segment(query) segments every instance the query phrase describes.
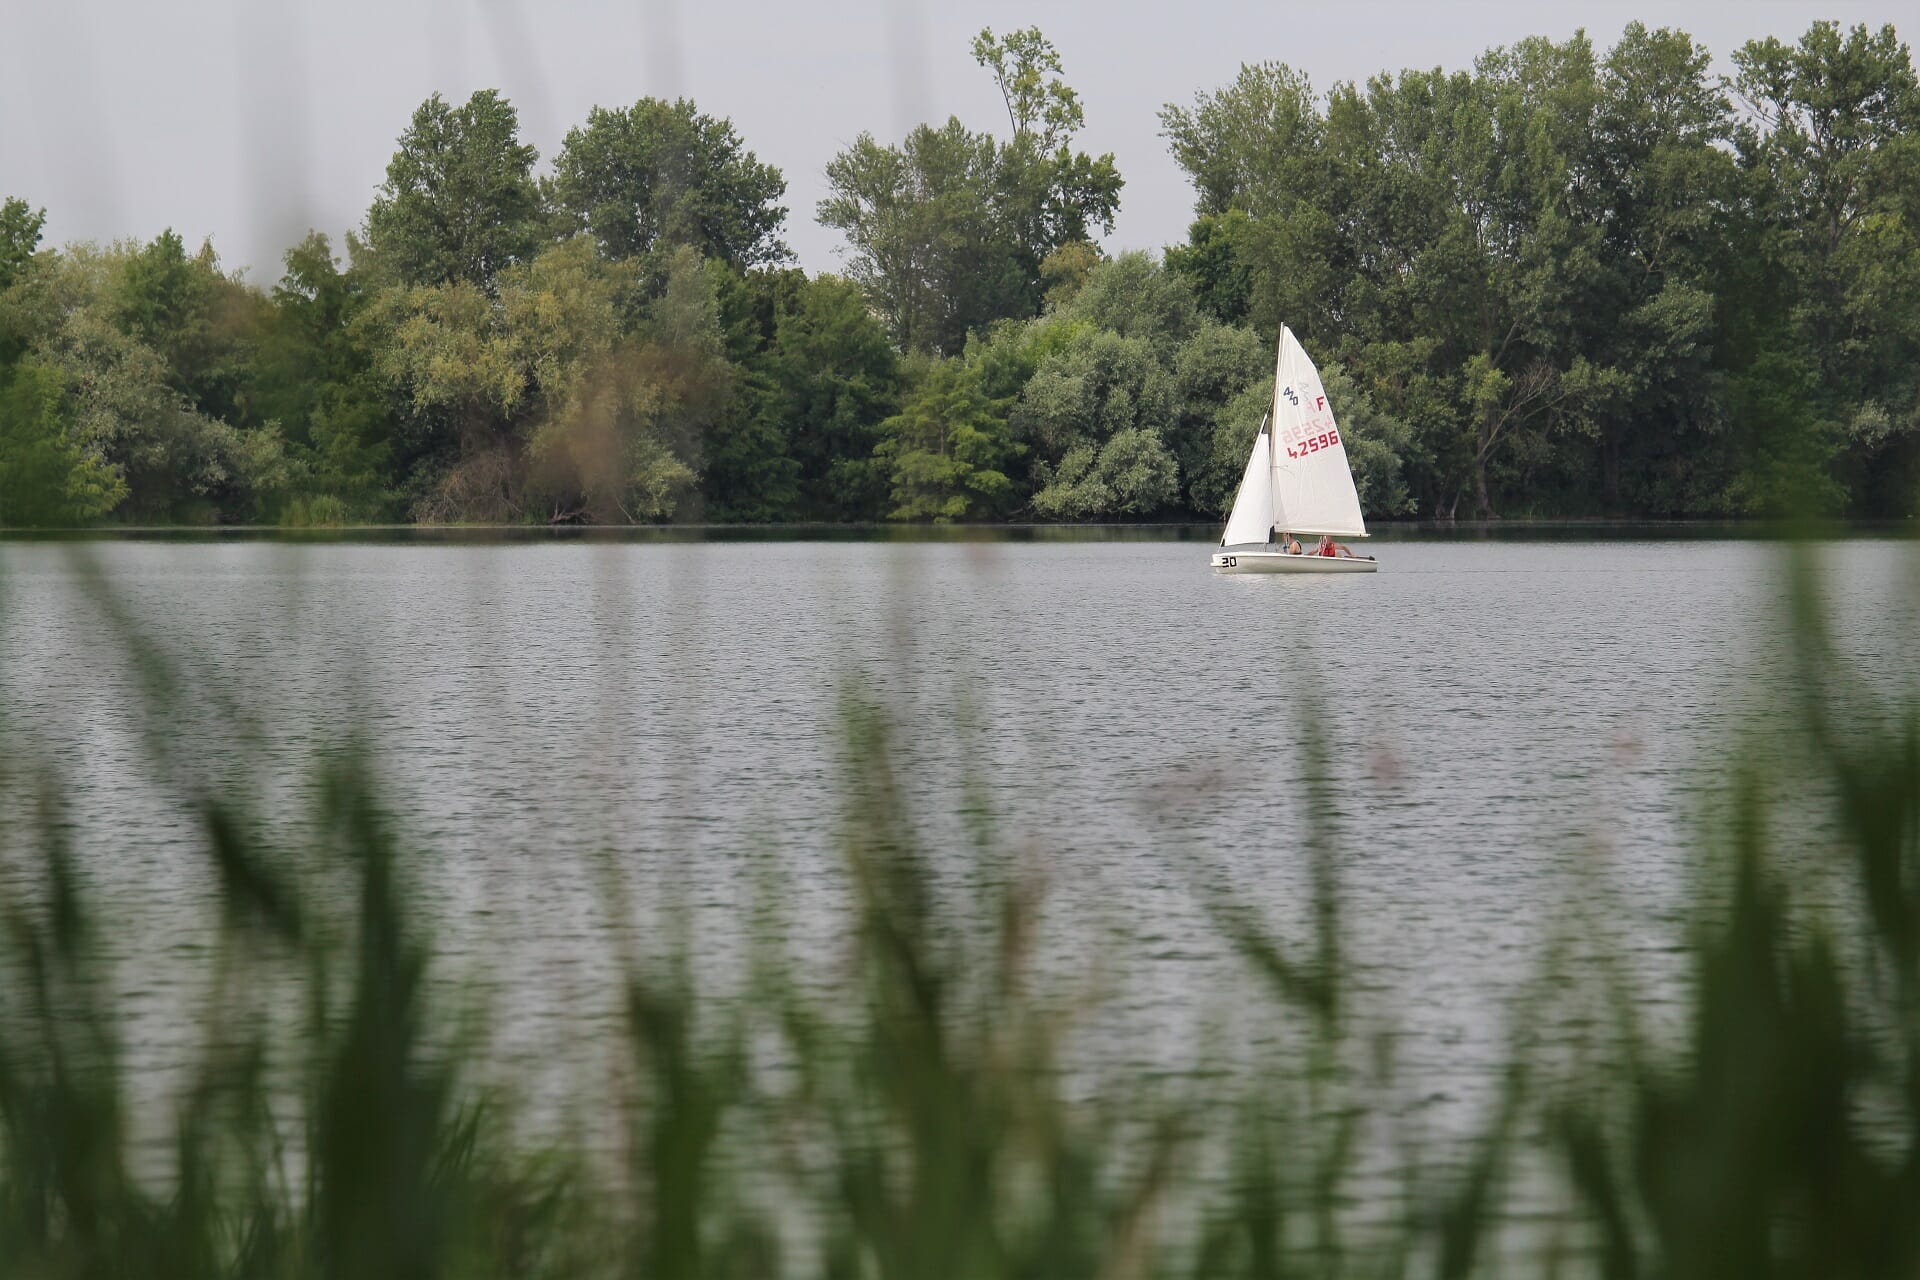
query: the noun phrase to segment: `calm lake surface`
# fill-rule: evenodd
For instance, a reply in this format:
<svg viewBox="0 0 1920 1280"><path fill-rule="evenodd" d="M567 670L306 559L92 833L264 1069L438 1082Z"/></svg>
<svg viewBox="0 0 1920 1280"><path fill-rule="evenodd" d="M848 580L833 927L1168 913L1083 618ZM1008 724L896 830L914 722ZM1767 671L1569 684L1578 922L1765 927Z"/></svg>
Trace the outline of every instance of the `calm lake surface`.
<svg viewBox="0 0 1920 1280"><path fill-rule="evenodd" d="M1647 980L1649 1009L1677 998L1691 852L1740 733L1768 735L1768 690L1795 677L1781 629L1784 554L1776 543L1684 537L1478 541L1377 539L1378 576L1213 576L1198 541L428 542L99 541L0 544L0 706L14 740L66 773L87 882L122 925L111 939L135 1010L129 1053L162 1080L199 1052L191 1011L212 922L212 881L184 812L180 780L157 779L142 745L137 684L83 581L83 565L244 724L212 708L165 730L187 777L256 780L277 825L296 840L316 754L367 733L435 926L441 973L487 1000L500 1071L538 1094L595 1078L616 1023L610 876L624 884L642 950L684 933L716 988L739 974L759 900L781 907L797 972L827 987L845 970L844 876L834 842L844 799L841 706L850 693L886 704L897 728L895 764L956 896L986 872L968 852L968 806L983 797L1001 848L1044 879L1049 926L1040 964L1068 991L1108 995L1075 1047L1090 1073L1212 1069L1266 1044L1275 1020L1200 905L1214 891L1258 907L1282 934L1300 935L1306 916L1302 735L1315 706L1329 750L1352 940L1381 1016L1398 1028L1411 1105L1469 1119L1508 1051L1508 1003L1539 970L1541 946L1579 908L1595 918L1578 936ZM1912 544L1861 537L1821 548L1841 659L1888 690L1910 681L1920 618ZM13 846L5 875L28 875Z"/></svg>

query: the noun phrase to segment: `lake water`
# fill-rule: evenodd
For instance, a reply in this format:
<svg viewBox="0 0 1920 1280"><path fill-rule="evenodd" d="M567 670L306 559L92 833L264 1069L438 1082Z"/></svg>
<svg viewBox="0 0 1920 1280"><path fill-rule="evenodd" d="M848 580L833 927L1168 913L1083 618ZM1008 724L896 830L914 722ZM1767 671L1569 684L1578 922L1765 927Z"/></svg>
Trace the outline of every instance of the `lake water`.
<svg viewBox="0 0 1920 1280"><path fill-rule="evenodd" d="M883 703L896 726L896 765L956 893L980 870L964 852L969 782L986 798L1000 845L1044 879L1050 924L1041 964L1065 987L1111 993L1075 1048L1091 1071L1181 1071L1259 1048L1274 1021L1199 904L1211 892L1251 905L1291 937L1306 919L1302 733L1315 713L1328 746L1351 941L1423 1105L1468 1117L1507 1053L1507 1002L1538 970L1540 944L1581 907L1601 918L1583 937L1649 980L1649 1008L1674 999L1690 852L1739 732L1768 733L1767 688L1795 676L1781 629L1782 551L1769 542L1668 537L1489 541L1402 536L1377 542L1379 575L1299 578L1213 575L1196 540L359 542L103 541L80 547L107 588L212 698L228 700L166 729L179 772L160 780L145 761L137 687L67 545L0 544L0 705L16 740L65 771L86 880L122 926L110 941L128 977L133 1059L163 1078L198 1052L189 973L209 938L212 882L181 800L193 778L253 778L292 835L315 757L361 729L376 743L386 795L418 855L413 874L435 920L443 973L477 985L492 1006L501 1070L532 1084L591 1076L614 1021L609 869L626 885L643 942L682 929L716 986L738 971L756 898L771 893L788 919L796 968L826 986L845 968L844 879L835 840L843 796L841 708L850 695ZM1910 678L1919 613L1911 545L1862 537L1822 548L1842 661L1889 689Z"/></svg>

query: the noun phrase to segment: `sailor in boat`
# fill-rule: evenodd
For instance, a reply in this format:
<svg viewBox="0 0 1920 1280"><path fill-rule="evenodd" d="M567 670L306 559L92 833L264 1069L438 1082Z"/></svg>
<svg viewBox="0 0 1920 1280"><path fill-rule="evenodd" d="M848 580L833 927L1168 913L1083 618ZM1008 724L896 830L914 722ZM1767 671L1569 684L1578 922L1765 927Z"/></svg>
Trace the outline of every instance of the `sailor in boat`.
<svg viewBox="0 0 1920 1280"><path fill-rule="evenodd" d="M1284 553L1297 556L1302 554L1301 544L1288 533L1283 532L1278 541Z"/></svg>
<svg viewBox="0 0 1920 1280"><path fill-rule="evenodd" d="M1360 559L1347 545L1335 543L1331 535L1323 535L1314 555L1327 557L1343 556L1347 558Z"/></svg>

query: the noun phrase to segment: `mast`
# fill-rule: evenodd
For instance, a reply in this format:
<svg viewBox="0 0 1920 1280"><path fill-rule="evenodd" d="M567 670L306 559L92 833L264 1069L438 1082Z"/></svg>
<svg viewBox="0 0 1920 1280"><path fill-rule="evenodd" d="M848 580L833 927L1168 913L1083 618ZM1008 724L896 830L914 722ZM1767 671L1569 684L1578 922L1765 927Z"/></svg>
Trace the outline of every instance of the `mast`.
<svg viewBox="0 0 1920 1280"><path fill-rule="evenodd" d="M1289 329L1283 324L1278 345L1279 349L1276 359L1276 370L1268 410L1263 422L1263 429L1275 428L1268 441L1269 489L1274 525L1269 532L1270 540L1278 541L1275 535L1287 531L1279 530L1281 480L1279 464L1279 449L1275 447L1277 440L1277 425L1279 421L1279 397L1281 389L1280 362L1284 357L1285 343Z"/></svg>

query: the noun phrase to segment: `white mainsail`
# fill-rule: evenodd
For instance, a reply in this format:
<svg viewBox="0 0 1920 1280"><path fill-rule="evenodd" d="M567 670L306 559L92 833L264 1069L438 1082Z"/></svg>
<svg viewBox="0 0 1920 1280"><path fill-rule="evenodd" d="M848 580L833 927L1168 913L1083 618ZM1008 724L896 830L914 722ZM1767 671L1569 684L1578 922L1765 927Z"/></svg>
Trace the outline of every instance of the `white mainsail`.
<svg viewBox="0 0 1920 1280"><path fill-rule="evenodd" d="M1347 457L1317 369L1289 328L1282 326L1277 364L1275 394L1267 437L1272 464L1271 498L1274 523L1284 530L1300 533L1360 537L1367 535Z"/></svg>
<svg viewBox="0 0 1920 1280"><path fill-rule="evenodd" d="M1267 542L1276 519L1273 500L1273 472L1269 449L1269 419L1263 419L1222 538L1222 545L1242 545Z"/></svg>

